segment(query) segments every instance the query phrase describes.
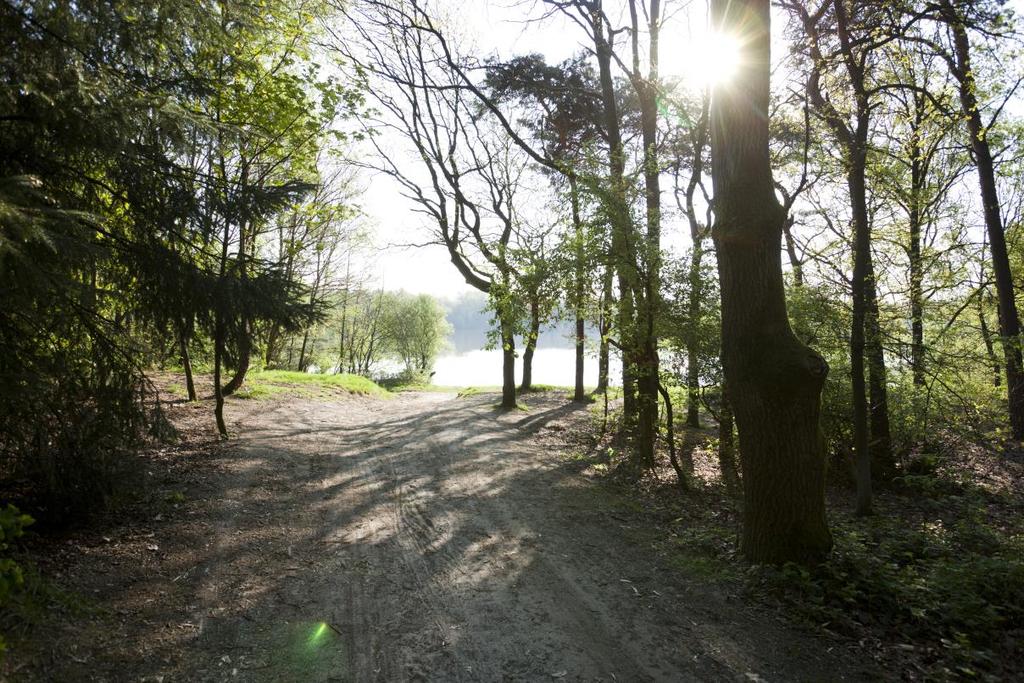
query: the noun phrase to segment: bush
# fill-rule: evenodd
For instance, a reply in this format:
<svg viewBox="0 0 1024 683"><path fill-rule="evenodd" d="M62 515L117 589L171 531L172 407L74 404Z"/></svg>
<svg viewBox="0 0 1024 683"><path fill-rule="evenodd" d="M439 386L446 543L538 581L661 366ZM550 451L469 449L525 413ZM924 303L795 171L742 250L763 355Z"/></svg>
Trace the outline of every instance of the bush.
<svg viewBox="0 0 1024 683"><path fill-rule="evenodd" d="M5 401L0 414L2 468L0 472L0 491L29 511L45 526L65 526L109 506L123 489L132 468L131 452L140 442L149 427L164 435L167 425L160 414L147 411L143 399L143 379L126 370L121 376L108 377L104 386L84 378L76 380L69 376L60 384L40 378L32 385L19 387L19 401Z"/></svg>
<svg viewBox="0 0 1024 683"><path fill-rule="evenodd" d="M33 523L33 519L28 515L23 514L15 506L8 504L5 509L0 510L0 609L5 608L13 595L21 589L24 583L24 578L21 567L13 558L9 557L10 549L10 542L22 536L26 527ZM0 635L0 658L2 658L5 648L5 643L2 635Z"/></svg>
<svg viewBox="0 0 1024 683"><path fill-rule="evenodd" d="M971 516L950 526L942 524L928 525L923 529L909 528L898 520L874 520L869 527L836 524L836 551L829 561L813 569L790 565L752 570L760 585L813 623L848 636L857 636L867 626L890 633L886 641L898 647L917 640L935 648L932 656L955 666L963 673L998 667L998 654L1024 632L1024 549L1018 539L1008 539Z"/></svg>

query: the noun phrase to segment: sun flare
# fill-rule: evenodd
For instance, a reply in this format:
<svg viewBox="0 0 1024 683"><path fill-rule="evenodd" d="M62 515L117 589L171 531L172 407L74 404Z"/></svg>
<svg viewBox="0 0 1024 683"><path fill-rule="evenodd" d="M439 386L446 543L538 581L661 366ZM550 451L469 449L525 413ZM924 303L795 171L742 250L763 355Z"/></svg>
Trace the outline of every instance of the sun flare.
<svg viewBox="0 0 1024 683"><path fill-rule="evenodd" d="M713 87L727 83L734 77L740 64L741 47L739 41L732 35L712 31L708 31L693 37L689 41L664 42L659 67L662 77L667 80L679 79L684 87L698 89Z"/></svg>

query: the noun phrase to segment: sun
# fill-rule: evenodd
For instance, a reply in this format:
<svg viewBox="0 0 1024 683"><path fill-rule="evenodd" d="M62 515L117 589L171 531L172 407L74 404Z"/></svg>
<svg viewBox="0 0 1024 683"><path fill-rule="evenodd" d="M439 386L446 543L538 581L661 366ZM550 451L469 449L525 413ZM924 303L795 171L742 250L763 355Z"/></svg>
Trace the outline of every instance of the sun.
<svg viewBox="0 0 1024 683"><path fill-rule="evenodd" d="M679 78L682 86L690 89L701 90L726 84L735 76L740 65L741 46L739 40L728 34L712 31L706 31L688 40L670 41L663 41L659 64L659 71L663 79L670 81Z"/></svg>

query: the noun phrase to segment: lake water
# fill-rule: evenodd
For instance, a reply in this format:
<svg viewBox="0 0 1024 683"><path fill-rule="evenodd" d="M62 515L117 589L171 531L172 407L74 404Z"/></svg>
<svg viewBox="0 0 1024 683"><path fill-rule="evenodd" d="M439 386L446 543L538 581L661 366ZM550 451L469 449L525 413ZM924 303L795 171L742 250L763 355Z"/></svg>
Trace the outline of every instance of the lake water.
<svg viewBox="0 0 1024 683"><path fill-rule="evenodd" d="M496 350L476 350L445 356L437 359L434 366L435 374L431 382L438 386L462 387L471 386L500 386L502 382L502 351ZM573 386L575 382L575 350L570 348L537 348L533 361L533 383L562 386ZM596 355L588 355L585 361L584 382L587 387L596 387L598 375L598 361ZM618 360L613 354L611 361L610 381L614 385L621 385L621 372ZM522 357L516 359L516 384L522 380Z"/></svg>

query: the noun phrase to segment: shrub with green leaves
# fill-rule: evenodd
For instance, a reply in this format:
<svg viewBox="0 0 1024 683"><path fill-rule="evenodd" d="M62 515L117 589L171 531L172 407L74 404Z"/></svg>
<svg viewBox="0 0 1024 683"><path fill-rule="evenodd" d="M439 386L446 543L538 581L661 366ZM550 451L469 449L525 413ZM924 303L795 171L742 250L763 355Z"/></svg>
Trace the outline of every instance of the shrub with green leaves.
<svg viewBox="0 0 1024 683"><path fill-rule="evenodd" d="M20 590L24 583L22 569L14 559L8 556L10 549L10 542L22 536L26 527L32 524L33 520L29 515L23 514L15 506L8 504L4 509L0 510L0 608L5 607L13 594ZM0 636L0 657L4 652L5 644L2 636Z"/></svg>

